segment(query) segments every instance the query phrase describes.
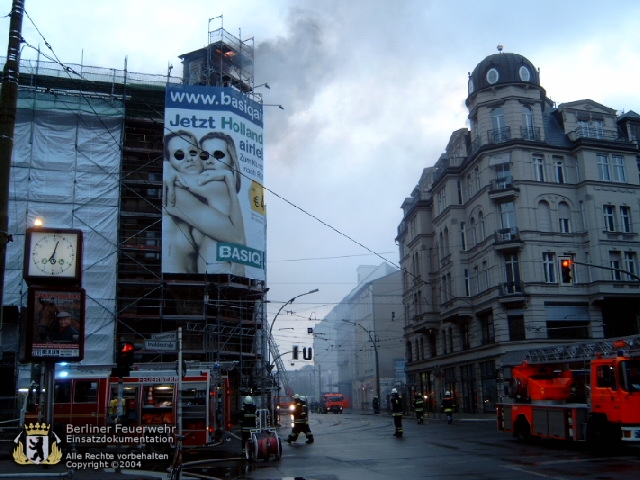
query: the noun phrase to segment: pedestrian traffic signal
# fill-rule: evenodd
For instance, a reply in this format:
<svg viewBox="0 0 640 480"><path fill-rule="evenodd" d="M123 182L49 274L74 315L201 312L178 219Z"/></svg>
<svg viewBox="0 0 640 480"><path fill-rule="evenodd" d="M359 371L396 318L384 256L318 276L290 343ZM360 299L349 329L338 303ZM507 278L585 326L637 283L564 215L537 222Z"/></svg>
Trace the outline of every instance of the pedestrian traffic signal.
<svg viewBox="0 0 640 480"><path fill-rule="evenodd" d="M569 257L560 257L561 285L573 285L573 260Z"/></svg>

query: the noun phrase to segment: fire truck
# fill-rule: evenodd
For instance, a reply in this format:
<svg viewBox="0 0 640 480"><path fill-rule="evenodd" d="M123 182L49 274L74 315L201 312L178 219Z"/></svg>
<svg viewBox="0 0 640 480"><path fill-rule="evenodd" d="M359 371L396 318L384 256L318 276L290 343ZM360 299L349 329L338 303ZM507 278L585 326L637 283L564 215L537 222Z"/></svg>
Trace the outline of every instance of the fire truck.
<svg viewBox="0 0 640 480"><path fill-rule="evenodd" d="M219 364L211 365L192 361L183 377L179 377L174 364L160 364L145 369L131 370L129 377L121 378L111 376L111 367L74 365L56 373L53 396L54 430L64 443L87 443L74 441L87 433L124 431L135 433L128 438L143 438L146 450L166 452L173 446L181 418L182 435L187 436L183 444L197 446L210 444L219 439L231 428L231 395L228 378L219 368ZM41 420L43 413L32 395L28 395L23 423L34 423ZM113 443L114 435L105 435L107 445ZM90 447L98 446L91 440Z"/></svg>
<svg viewBox="0 0 640 480"><path fill-rule="evenodd" d="M505 401L497 405L498 430L511 433L519 439L546 438L574 441L587 441L597 445L612 445L622 442L640 442L640 335L613 341L605 340L550 347L518 352L506 352L502 367L505 381ZM510 353L518 353L514 357L524 359L509 365L508 357Z"/></svg>
<svg viewBox="0 0 640 480"><path fill-rule="evenodd" d="M344 398L342 394L336 393L321 394L320 404L318 410L319 413L327 414L328 412L332 412L335 414L342 414L344 406Z"/></svg>

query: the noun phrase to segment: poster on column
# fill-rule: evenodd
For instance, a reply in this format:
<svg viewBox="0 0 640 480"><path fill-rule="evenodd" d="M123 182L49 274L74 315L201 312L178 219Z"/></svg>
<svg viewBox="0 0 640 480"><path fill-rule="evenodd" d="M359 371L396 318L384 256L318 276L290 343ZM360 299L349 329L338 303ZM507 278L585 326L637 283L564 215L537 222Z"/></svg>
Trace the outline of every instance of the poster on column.
<svg viewBox="0 0 640 480"><path fill-rule="evenodd" d="M162 273L195 274L229 274L259 280L265 280L266 217L263 188L264 158L263 116L261 105L234 88L168 84L166 88L164 138L162 243Z"/></svg>
<svg viewBox="0 0 640 480"><path fill-rule="evenodd" d="M28 304L26 340L26 361L81 361L84 357L85 311L85 290L81 288L29 287L28 294Z"/></svg>

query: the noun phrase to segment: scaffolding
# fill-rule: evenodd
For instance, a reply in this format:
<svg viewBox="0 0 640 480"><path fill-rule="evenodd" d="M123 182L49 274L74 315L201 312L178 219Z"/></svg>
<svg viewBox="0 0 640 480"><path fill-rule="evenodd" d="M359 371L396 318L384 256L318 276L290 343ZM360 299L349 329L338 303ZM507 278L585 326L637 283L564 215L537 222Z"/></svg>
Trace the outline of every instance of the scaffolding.
<svg viewBox="0 0 640 480"><path fill-rule="evenodd" d="M123 70L32 60L21 60L19 84L22 96L27 92L55 97L64 96L118 101L124 108L122 139L115 147L121 154L118 188L118 213L116 303L112 324L114 338L138 342L153 335L183 328L183 358L187 361L216 362L238 362L236 387L241 390L251 389L257 379L263 378L259 335L264 319L263 307L266 288L264 281L224 274L167 274L162 272L162 219L164 107L166 84L194 83L235 88L250 95L253 89L253 39L241 40L221 29L209 32L210 44L199 50L183 56L185 78L171 77L171 66L166 75L151 75L128 72L125 65ZM143 352L140 361L145 362L172 362L178 358L175 352Z"/></svg>

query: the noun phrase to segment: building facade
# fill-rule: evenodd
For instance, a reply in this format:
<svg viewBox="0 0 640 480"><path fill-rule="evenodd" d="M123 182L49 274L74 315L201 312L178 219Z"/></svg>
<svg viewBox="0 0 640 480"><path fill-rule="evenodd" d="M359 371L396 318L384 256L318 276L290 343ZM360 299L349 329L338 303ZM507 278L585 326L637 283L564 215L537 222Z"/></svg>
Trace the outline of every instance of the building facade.
<svg viewBox="0 0 640 480"><path fill-rule="evenodd" d="M488 56L469 74L468 106L470 127L454 131L444 152L433 167L426 168L413 192L402 204L403 216L397 234L403 274L407 371L411 388L429 397L428 408L436 409L445 390L453 391L459 411L474 413L492 412L500 398L499 367L504 353L531 347L570 343L574 341L631 335L640 332L640 307L638 265L640 203L639 154L640 116L631 110L623 114L589 99L554 105L540 83L539 72L529 60L518 54L501 53ZM559 263L565 258L573 262L567 277Z"/></svg>

